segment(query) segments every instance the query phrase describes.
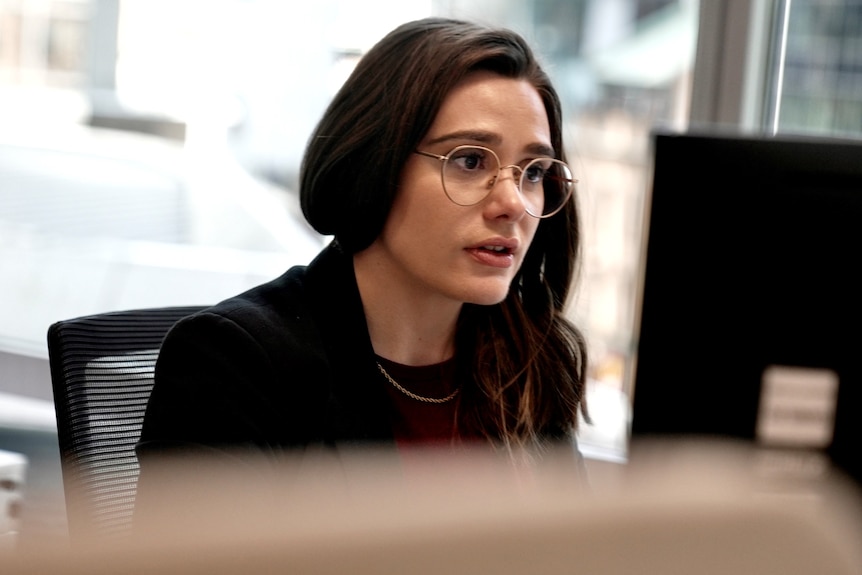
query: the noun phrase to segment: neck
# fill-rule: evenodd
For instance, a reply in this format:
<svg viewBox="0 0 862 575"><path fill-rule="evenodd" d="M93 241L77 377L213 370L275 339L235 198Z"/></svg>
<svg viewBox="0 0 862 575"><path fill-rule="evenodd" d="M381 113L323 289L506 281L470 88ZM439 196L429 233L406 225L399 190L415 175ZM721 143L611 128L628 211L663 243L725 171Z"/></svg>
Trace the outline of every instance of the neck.
<svg viewBox="0 0 862 575"><path fill-rule="evenodd" d="M453 356L456 326L462 303L423 293L419 290L412 289L408 282L402 281L392 271L381 267L372 254L362 252L354 256L354 268L371 341L376 354L395 362L407 365L428 365L445 361Z"/></svg>

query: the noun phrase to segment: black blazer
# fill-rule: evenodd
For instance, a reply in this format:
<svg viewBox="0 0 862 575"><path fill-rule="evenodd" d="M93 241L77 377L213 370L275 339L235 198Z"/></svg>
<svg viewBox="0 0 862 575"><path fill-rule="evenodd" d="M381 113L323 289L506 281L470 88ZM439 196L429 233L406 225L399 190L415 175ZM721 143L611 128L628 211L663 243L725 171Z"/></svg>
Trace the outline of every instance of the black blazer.
<svg viewBox="0 0 862 575"><path fill-rule="evenodd" d="M165 337L156 367L154 387L150 398L137 451L143 474L151 456L177 450L201 453L235 447L244 452L280 454L308 447L394 446L394 440L388 411L389 399L376 364L350 255L345 254L334 244L324 249L308 266L293 267L282 276L178 322ZM572 451L582 469L582 462L573 434L557 445Z"/></svg>
<svg viewBox="0 0 862 575"><path fill-rule="evenodd" d="M385 388L381 385L350 256L342 253L337 246L328 246L307 266L295 266L278 278L180 321L166 335L156 366L154 387L149 401L137 450L143 466L149 454L176 448L255 447L266 452L319 444L392 443Z"/></svg>
<svg viewBox="0 0 862 575"><path fill-rule="evenodd" d="M268 463L310 455L312 463L334 455L337 467L344 461L342 448L371 447L388 454L394 446L386 385L377 369L351 258L331 244L307 266L295 266L276 279L179 321L166 335L156 364L155 381L137 448L140 471L135 508L136 527L144 534L150 521L157 534L164 524L176 524L196 514L189 512L214 481L227 481L233 497L220 496L217 506L227 519L246 511L244 494L252 483L258 492L266 483L254 483L255 478L268 476ZM576 444L561 443L572 465L572 481L586 482L585 468ZM169 455L180 455L184 480L177 481L172 467L160 467ZM285 468L276 465L276 484L283 480ZM234 471L252 473L232 481ZM200 509L213 512L208 502Z"/></svg>

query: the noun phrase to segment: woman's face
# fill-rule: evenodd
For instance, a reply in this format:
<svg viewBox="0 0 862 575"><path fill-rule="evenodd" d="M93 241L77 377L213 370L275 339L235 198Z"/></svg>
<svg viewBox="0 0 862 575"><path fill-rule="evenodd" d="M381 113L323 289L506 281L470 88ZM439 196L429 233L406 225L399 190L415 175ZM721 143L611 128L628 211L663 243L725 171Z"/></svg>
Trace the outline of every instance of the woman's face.
<svg viewBox="0 0 862 575"><path fill-rule="evenodd" d="M441 298L461 303L494 304L504 299L536 232L539 220L527 214L517 184L519 175L504 168L488 196L477 204L469 206L456 205L445 194L441 179L441 160L413 153L408 160L401 175L399 189L387 221L374 246L383 257L387 281L401 286L417 297ZM490 72L473 72L457 85L445 99L435 120L417 150L445 156L458 145L479 145L494 150L503 166L522 165L539 156L554 156L546 111L537 90L525 80L507 78Z"/></svg>

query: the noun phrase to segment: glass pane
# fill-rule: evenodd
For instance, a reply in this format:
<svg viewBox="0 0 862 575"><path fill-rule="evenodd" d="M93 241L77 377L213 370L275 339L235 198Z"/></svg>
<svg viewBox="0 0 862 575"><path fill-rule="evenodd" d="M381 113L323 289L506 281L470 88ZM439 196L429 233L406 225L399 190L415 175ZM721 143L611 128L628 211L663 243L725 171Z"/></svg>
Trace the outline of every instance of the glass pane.
<svg viewBox="0 0 862 575"><path fill-rule="evenodd" d="M846 137L862 137L862 0L792 0L788 5L782 82L777 95L777 131L784 133L807 133ZM775 41L780 46L780 36Z"/></svg>

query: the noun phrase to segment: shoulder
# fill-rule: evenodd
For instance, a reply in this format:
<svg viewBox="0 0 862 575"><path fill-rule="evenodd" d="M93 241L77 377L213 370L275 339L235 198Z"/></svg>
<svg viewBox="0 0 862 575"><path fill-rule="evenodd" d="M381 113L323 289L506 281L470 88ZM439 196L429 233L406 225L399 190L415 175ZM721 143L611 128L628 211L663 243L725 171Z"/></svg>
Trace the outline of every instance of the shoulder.
<svg viewBox="0 0 862 575"><path fill-rule="evenodd" d="M318 308L327 305L326 297L318 286L340 284L335 279L346 264L345 257L333 252L336 248L328 247L308 265L293 266L279 277L215 304L181 320L172 330L211 329L216 326L226 329L232 328L245 331L263 338L276 333L283 335L312 322Z"/></svg>
<svg viewBox="0 0 862 575"><path fill-rule="evenodd" d="M307 306L302 288L302 277L305 271L301 268L293 268L279 278L221 302L182 319L171 328L163 342L161 355L169 355L177 346L185 350L191 347L220 348L234 349L234 353L244 348L266 348L276 344L273 339L277 333L282 346L284 339L294 332L303 330Z"/></svg>
<svg viewBox="0 0 862 575"><path fill-rule="evenodd" d="M200 322L207 318L219 317L239 325L256 329L271 324L279 324L292 319L302 318L310 304L307 299L305 286L306 266L296 266L291 268L280 277L225 300L183 320L183 322Z"/></svg>
<svg viewBox="0 0 862 575"><path fill-rule="evenodd" d="M202 310L181 320L170 330L163 344L163 352L169 356L174 349L204 348L213 353L228 353L233 356L240 352L266 358L268 363L283 364L287 360L295 361L294 365L301 365L313 358L320 346L320 331L329 328L321 323L322 313L337 296L326 291L334 286L343 291L344 283L338 280L343 269L349 263L345 256L333 252L336 248L328 247L308 265L292 267L279 277ZM330 286L325 290L319 286Z"/></svg>

